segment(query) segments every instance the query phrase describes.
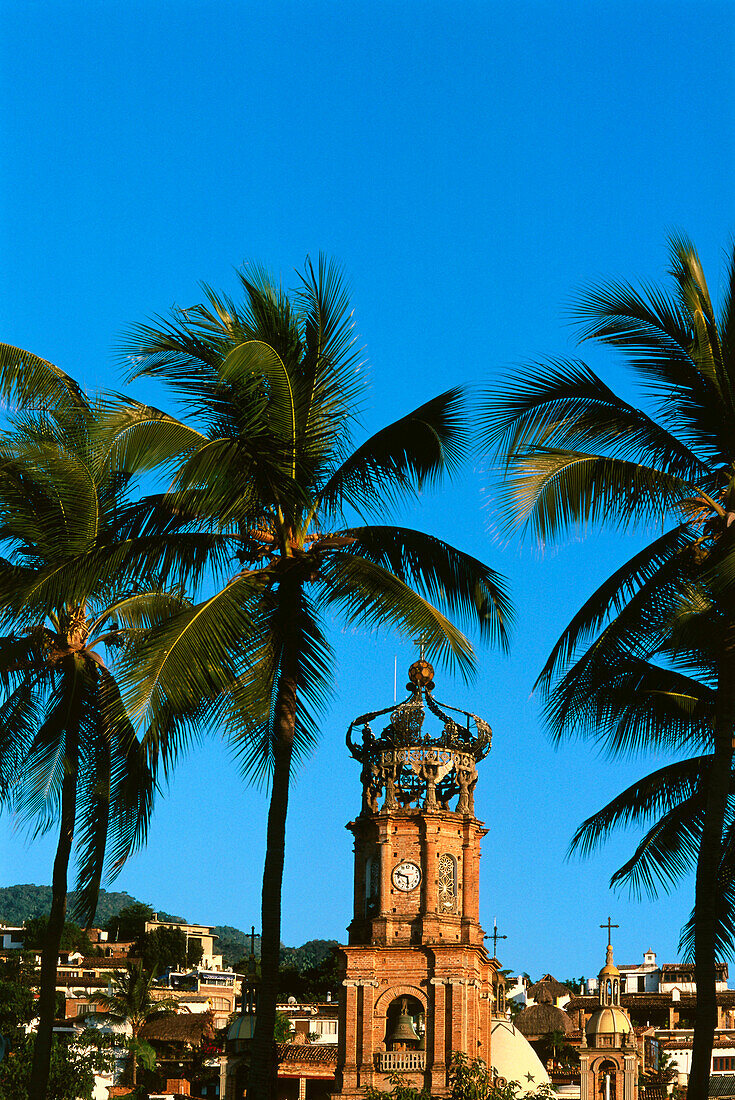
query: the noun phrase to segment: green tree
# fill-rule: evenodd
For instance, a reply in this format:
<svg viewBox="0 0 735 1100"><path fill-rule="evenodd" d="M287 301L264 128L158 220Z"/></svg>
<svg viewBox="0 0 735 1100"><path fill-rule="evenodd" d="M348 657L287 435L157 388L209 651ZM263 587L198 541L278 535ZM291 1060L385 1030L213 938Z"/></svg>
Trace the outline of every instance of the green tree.
<svg viewBox="0 0 735 1100"><path fill-rule="evenodd" d="M185 933L182 929L162 926L143 934L134 945L132 951L133 955L142 959L145 970L159 975L167 969L183 969L188 966L196 966L201 960L203 952L201 941L193 938L188 941Z"/></svg>
<svg viewBox="0 0 735 1100"><path fill-rule="evenodd" d="M559 1061L565 1066L578 1062L578 1058L574 1047L570 1044L562 1030L555 1029L543 1036L538 1042L533 1044L536 1048L544 1061L551 1060L555 1065Z"/></svg>
<svg viewBox="0 0 735 1100"><path fill-rule="evenodd" d="M275 1042L284 1043L288 1043L294 1035L294 1029L286 1016L277 1012L273 1036Z"/></svg>
<svg viewBox="0 0 735 1100"><path fill-rule="evenodd" d="M141 939L145 933L145 923L154 917L154 911L151 906L141 902L135 902L121 909L118 914L109 918L104 926L112 940L120 942L134 942Z"/></svg>
<svg viewBox="0 0 735 1100"><path fill-rule="evenodd" d="M63 926L59 946L61 950L72 951L78 951L84 955L93 955L97 950L90 940L86 932L75 923L66 921ZM48 936L48 917L39 917L30 919L24 922L25 931L24 946L26 950L41 950Z"/></svg>
<svg viewBox="0 0 735 1100"><path fill-rule="evenodd" d="M12 958L0 960L0 1034L12 1047L25 1035L24 1026L31 1023L36 1014L35 999L33 994L34 966L25 963L21 955Z"/></svg>
<svg viewBox="0 0 735 1100"><path fill-rule="evenodd" d="M671 240L673 292L656 286L640 291L622 282L592 288L581 297L575 311L583 336L619 349L649 395L649 412L620 398L585 363L560 361L538 367L493 396L488 414L488 444L502 451L505 466L504 505L510 527L524 525L542 541L557 539L565 530L598 522L624 530L645 523L665 530L610 578L575 616L553 650L540 679L545 689L588 646L576 664L581 683L585 658L594 663L598 652L647 661L659 648L662 613L677 609L702 593L726 628L720 631L714 685L714 729L711 767L707 767L695 886L695 962L698 999L690 1089L691 1100L706 1100L713 1034L716 1021L715 966L718 897L735 725L735 616L733 607L735 483L735 446L730 428L735 412L735 251L730 259L724 303L719 315L714 310L697 252L687 239L675 236ZM618 730L622 752L645 731L642 723L633 731ZM645 605L654 610L653 638L646 630ZM627 628L636 616L642 632Z"/></svg>
<svg viewBox="0 0 735 1100"><path fill-rule="evenodd" d="M26 1034L26 1028L37 1015L36 1001L33 990L36 980L36 968L19 956L0 961L0 1034L10 1045L0 1063L0 1100L27 1100L33 1058L34 1038ZM49 1093L56 1100L88 1100L92 1099L95 1071L110 1070L114 1061L108 1043L91 1036L89 1041L71 1044L55 1038L52 1048L50 1062Z"/></svg>
<svg viewBox="0 0 735 1100"><path fill-rule="evenodd" d="M289 295L262 270L248 268L239 273L244 299L240 304L206 289L207 304L174 312L170 322L138 327L123 351L137 364L132 375L154 377L168 386L196 423L190 425L146 406L127 406L117 416L113 462L124 470L166 461L175 473L171 490L131 516L130 533L165 551L173 564L184 534L189 548L204 547L228 582L200 605L151 638L147 654L135 666L140 691L129 702L142 715L155 696L172 712L203 700L219 700L219 711L209 716L230 731L247 777L272 779L262 900L262 981L249 1087L253 1100L265 1100L272 1087L272 1046L278 978L281 895L289 785L293 764L309 750L318 732L317 716L332 688L332 655L323 624L332 617L370 629L384 624L425 637L429 656L454 661L466 675L474 668L471 644L436 605L477 625L484 635L504 642L510 607L501 579L485 565L434 537L387 522L395 505L456 470L469 442L462 394L455 389L433 399L350 450L365 381L355 347L348 298L336 267L321 258L316 270L308 262L298 290Z"/></svg>
<svg viewBox="0 0 735 1100"><path fill-rule="evenodd" d="M159 1015L175 1012L179 1008L174 998L154 999L151 992L154 982L154 974L145 970L141 962L130 962L125 970L115 971L113 993L96 995L97 1003L106 1010L110 1018L124 1022L130 1026L131 1039L128 1044L131 1058L131 1077L133 1088L137 1083L137 1066L139 1057L143 1056L149 1064L152 1047L140 1040L140 1034L143 1027L149 1020Z"/></svg>
<svg viewBox="0 0 735 1100"><path fill-rule="evenodd" d="M14 809L40 833L58 826L58 841L53 871L51 908L42 955L38 1027L30 1089L31 1100L44 1100L51 1048L57 959L66 913L68 864L75 849L78 872L74 915L88 924L93 918L104 866L114 874L145 836L155 786L146 748L139 742L122 701L114 669L117 653L128 653L140 631L182 606L180 599L165 595L158 584L147 591L138 584L127 589L107 561L101 573L96 567L94 554L98 545L117 540L118 516L127 499L125 479L103 462L95 434L100 408L91 405L69 384L53 413L29 410L12 420L0 443L0 595L0 749L0 808ZM5 348L0 359L0 385L14 349Z"/></svg>
<svg viewBox="0 0 735 1100"><path fill-rule="evenodd" d="M143 966L146 971L157 976L169 967L173 969L183 969L186 963L186 937L182 930L175 928L160 927L144 934L142 938L133 948L134 955L142 958Z"/></svg>
<svg viewBox="0 0 735 1100"><path fill-rule="evenodd" d="M279 995L281 999L294 995L299 1002L324 1002L328 994L335 997L340 985L339 966L336 952L332 952L315 965L299 967L282 963L279 972Z"/></svg>
<svg viewBox="0 0 735 1100"><path fill-rule="evenodd" d="M110 1071L115 1059L107 1048L94 1046L86 1043L74 1044L54 1037L49 1057L48 1094L54 1100L92 1100L96 1073ZM35 1043L33 1036L26 1037L6 1060L0 1063L0 1100L29 1100L33 1095L31 1091L33 1056Z"/></svg>

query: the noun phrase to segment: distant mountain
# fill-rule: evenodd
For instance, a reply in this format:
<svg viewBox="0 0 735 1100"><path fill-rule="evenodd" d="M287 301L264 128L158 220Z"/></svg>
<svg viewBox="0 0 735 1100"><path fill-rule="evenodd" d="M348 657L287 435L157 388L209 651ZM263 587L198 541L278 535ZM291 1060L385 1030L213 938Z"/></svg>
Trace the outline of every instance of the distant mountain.
<svg viewBox="0 0 735 1100"><path fill-rule="evenodd" d="M52 887L26 884L0 888L0 923L22 925L25 920L48 915L51 905ZM316 966L328 956L332 947L338 941L328 940L310 940L301 947L289 947L281 945L281 961L300 970ZM234 965L250 953L250 934L233 926L211 926L218 937L217 952L222 954L225 965ZM94 924L101 927L122 909L139 901L126 892L112 892L101 889ZM159 919L187 923L183 918L157 910ZM260 935L255 936L255 955L260 956ZM68 894L68 905L73 905L74 892Z"/></svg>
<svg viewBox="0 0 735 1100"><path fill-rule="evenodd" d="M0 888L0 923L21 925L25 920L37 917L47 916L51 909L52 891L50 886L41 886L30 884L23 884ZM94 924L101 927L112 917L117 915L121 909L133 904L138 900L125 892L109 892L101 888ZM159 919L175 921L184 923L184 918L158 911ZM70 892L67 896L68 907L72 907L76 893Z"/></svg>
<svg viewBox="0 0 735 1100"><path fill-rule="evenodd" d="M325 940L318 939L305 942L301 947L293 948L282 946L280 954L281 962L293 967L302 972L317 966L331 955L332 948L338 944L338 940Z"/></svg>

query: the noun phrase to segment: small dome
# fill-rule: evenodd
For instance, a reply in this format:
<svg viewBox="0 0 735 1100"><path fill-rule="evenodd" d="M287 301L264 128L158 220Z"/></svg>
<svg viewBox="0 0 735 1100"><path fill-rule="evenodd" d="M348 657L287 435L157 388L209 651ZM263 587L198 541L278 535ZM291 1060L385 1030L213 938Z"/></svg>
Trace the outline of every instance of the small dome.
<svg viewBox="0 0 735 1100"><path fill-rule="evenodd" d="M592 1015L586 1025L585 1031L588 1037L592 1036L617 1034L624 1035L632 1033L632 1025L626 1012L618 1006L612 1005L598 1008Z"/></svg>
<svg viewBox="0 0 735 1100"><path fill-rule="evenodd" d="M227 1042L237 1042L251 1039L253 1034L255 1020L253 1016L240 1014L232 1022L227 1033Z"/></svg>

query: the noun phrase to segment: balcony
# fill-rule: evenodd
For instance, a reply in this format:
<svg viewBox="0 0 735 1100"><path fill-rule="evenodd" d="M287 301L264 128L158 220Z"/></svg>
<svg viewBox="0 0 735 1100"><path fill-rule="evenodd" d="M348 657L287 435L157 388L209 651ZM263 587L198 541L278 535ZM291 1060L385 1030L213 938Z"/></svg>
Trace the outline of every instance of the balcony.
<svg viewBox="0 0 735 1100"><path fill-rule="evenodd" d="M376 1069L380 1072L387 1073L396 1073L424 1071L426 1064L426 1052L422 1050L414 1050L412 1051L400 1051L380 1052L376 1053L375 1058Z"/></svg>

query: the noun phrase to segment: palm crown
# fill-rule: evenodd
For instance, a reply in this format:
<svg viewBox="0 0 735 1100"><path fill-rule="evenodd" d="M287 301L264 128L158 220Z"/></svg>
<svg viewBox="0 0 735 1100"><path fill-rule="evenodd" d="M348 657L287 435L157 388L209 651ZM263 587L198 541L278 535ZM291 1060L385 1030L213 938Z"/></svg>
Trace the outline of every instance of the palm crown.
<svg viewBox="0 0 735 1100"><path fill-rule="evenodd" d="M636 784L580 828L574 844L587 847L606 835L612 824L660 815L618 877L649 886L676 875L696 858L697 880L693 927L699 1003L689 1095L705 1097L715 1014L715 944L726 930L717 913L730 840L726 818L735 725L733 607L735 483L735 252L731 258L723 309L716 315L697 253L689 241L676 235L671 241L673 293L651 286L640 292L621 282L593 288L582 296L575 311L582 337L619 348L645 390L650 412L622 400L584 362L557 361L537 367L528 379L514 381L492 400L487 419L487 443L501 452L506 480L501 489L508 524L526 526L543 542L574 526L599 522L625 529L635 525L662 524L665 531L614 573L585 603L562 634L547 661L539 681L549 694L547 713L555 736L582 731L603 739L613 752L649 746L694 750L695 756Z"/></svg>
<svg viewBox="0 0 735 1100"><path fill-rule="evenodd" d="M455 469L468 443L462 394L454 389L430 401L351 449L364 383L346 293L336 266L321 258L315 270L308 262L298 290L289 296L261 270L239 272L245 300L238 304L206 288L207 304L181 312L159 327L139 326L125 350L137 363L134 374L160 378L193 416L196 427L147 406L126 404L111 421L110 459L119 469L139 469L163 463L172 471L169 489L128 513L131 560L162 552L183 577L203 549L226 582L212 596L151 635L147 648L129 673L139 686L127 703L147 723L152 700L173 715L196 700L211 699L210 720L220 719L237 745L246 773L272 776L263 900L262 983L249 1086L255 1098L269 1092L280 929L280 894L291 760L308 748L317 734L317 715L332 685L332 653L324 629L328 617L367 627L385 623L423 635L428 653L455 661L465 675L473 669L472 645L444 612L476 624L483 634L504 643L511 610L502 580L485 565L435 537L387 523L395 505Z"/></svg>
<svg viewBox="0 0 735 1100"><path fill-rule="evenodd" d="M348 621L370 626L387 620L426 637L428 653L452 656L466 673L473 667L470 643L435 604L470 616L488 636L504 642L511 611L502 580L481 562L426 534L389 524L369 525L359 521L369 513L386 518L397 501L455 469L467 442L461 392L448 391L373 436L350 453L350 438L357 416L356 398L364 386L353 344L351 313L336 269L322 260L316 272L308 265L300 292L291 299L262 272L240 275L246 301L239 305L208 290L208 305L176 313L175 322L157 330L141 325L126 348L139 364L134 373L160 377L194 416L197 428L147 406L126 404L112 421L111 463L130 470L169 462L175 471L168 491L129 511L126 524L134 554L168 552L170 568L188 578L195 548L207 546L211 561L228 583L156 638L136 674L141 692L129 702L142 715L157 692L174 706L196 693L213 698L224 690L230 729L270 710L281 657L271 642L278 625L277 593L290 587L300 589L301 683L308 702L315 704L329 679L330 652L322 631L322 616L336 612ZM300 711L299 736L308 740L314 729L311 710ZM256 769L267 756L259 743L251 760Z"/></svg>
<svg viewBox="0 0 735 1100"><path fill-rule="evenodd" d="M39 398L36 410L12 417L0 446L0 589L0 730L0 805L15 810L41 832L60 825L53 875L52 905L42 959L38 1038L35 1044L31 1088L33 1098L44 1096L51 1047L57 958L66 907L68 862L76 847L78 875L75 916L88 923L94 917L103 869L116 874L132 850L144 841L151 812L155 781L155 761L137 737L123 702L115 674L116 657L124 652L129 660L139 636L183 606L180 597L164 593L155 577L149 589L95 568L95 551L116 539L119 514L126 503L126 480L104 463L97 433L101 408L89 404L77 388L52 369L34 369ZM20 354L4 348L1 369L17 368ZM62 400L52 410L48 400L60 383Z"/></svg>

